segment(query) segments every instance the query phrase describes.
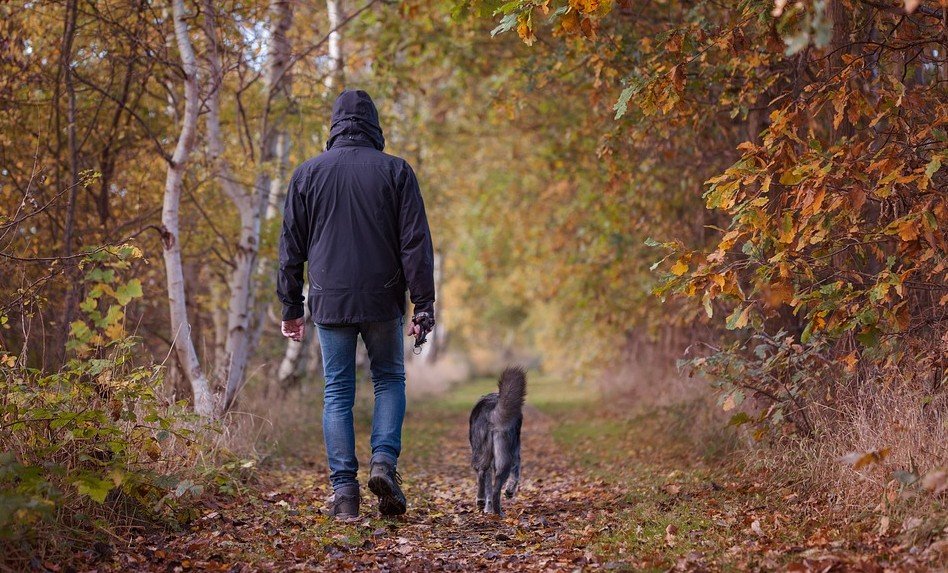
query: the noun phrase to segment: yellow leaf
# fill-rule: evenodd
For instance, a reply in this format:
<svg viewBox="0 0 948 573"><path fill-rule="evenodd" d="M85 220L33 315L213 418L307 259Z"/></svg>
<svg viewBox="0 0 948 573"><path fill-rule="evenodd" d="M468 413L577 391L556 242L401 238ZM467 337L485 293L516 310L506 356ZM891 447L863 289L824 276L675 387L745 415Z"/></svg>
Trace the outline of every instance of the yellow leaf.
<svg viewBox="0 0 948 573"><path fill-rule="evenodd" d="M835 111L833 121L833 125L834 129L838 129L842 122L844 115L847 102L845 89L843 89L834 100L833 103Z"/></svg>
<svg viewBox="0 0 948 573"><path fill-rule="evenodd" d="M580 28L578 12L574 10L569 10L561 19L560 24L563 30L568 33L574 33Z"/></svg>
<svg viewBox="0 0 948 573"><path fill-rule="evenodd" d="M774 308L778 307L782 304L791 302L794 294L794 286L789 282L778 282L769 285L766 291L766 301L768 306Z"/></svg>
<svg viewBox="0 0 948 573"><path fill-rule="evenodd" d="M796 185L803 180L804 176L800 173L794 170L787 170L782 173L779 179L780 184L790 186Z"/></svg>
<svg viewBox="0 0 948 573"><path fill-rule="evenodd" d="M689 269L689 265L680 259L670 269L671 273L677 276L680 276L686 273Z"/></svg>
<svg viewBox="0 0 948 573"><path fill-rule="evenodd" d="M847 372L853 372L858 361L857 353L854 351L846 356L841 358L840 361L844 366Z"/></svg>
<svg viewBox="0 0 948 573"><path fill-rule="evenodd" d="M534 43L536 39L530 26L525 19L519 22L517 29L517 33L524 43L530 46Z"/></svg>
<svg viewBox="0 0 948 573"><path fill-rule="evenodd" d="M105 328L105 333L107 337L111 340L118 340L124 337L125 335L124 325L120 322L116 322L109 325Z"/></svg>

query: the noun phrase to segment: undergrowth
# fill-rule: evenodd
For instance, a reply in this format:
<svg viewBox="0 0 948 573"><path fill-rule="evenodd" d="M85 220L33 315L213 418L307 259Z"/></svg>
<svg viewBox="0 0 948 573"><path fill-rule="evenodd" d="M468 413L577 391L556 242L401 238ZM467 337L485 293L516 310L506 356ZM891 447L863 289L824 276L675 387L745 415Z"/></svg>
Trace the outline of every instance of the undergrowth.
<svg viewBox="0 0 948 573"><path fill-rule="evenodd" d="M121 278L141 252L127 246L90 254L83 263L85 298L80 305L84 316L71 325L69 347L76 356L52 374L27 366L25 348L16 353L0 347L0 567L18 568L29 562L88 550L105 555L140 532L156 526L176 528L198 515L198 502L204 495L237 493L252 463L229 458L215 446L216 423L191 413L185 401L170 402L161 395L163 367L151 364L140 365L140 340L125 331L125 310L142 293L140 282Z"/></svg>

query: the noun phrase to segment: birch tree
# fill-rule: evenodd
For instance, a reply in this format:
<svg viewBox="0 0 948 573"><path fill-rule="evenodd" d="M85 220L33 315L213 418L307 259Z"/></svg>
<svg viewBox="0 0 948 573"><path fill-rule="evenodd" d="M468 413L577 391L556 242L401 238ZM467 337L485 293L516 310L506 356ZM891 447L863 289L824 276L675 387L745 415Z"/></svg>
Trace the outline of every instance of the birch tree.
<svg viewBox="0 0 948 573"><path fill-rule="evenodd" d="M237 209L240 225L229 285L226 340L224 348L222 377L225 383L223 409L228 410L243 382L252 346L252 319L255 299L254 278L258 263L261 223L269 204L273 164L279 157L280 136L290 82L291 47L286 34L293 21L293 11L289 0L273 0L269 6L270 21L269 42L265 68L266 77L264 107L258 132L260 144L257 167L253 185L248 188L240 184L225 156L224 138L222 134L220 100L224 78L218 22L218 7L212 0L205 0L205 33L207 37L209 70L211 80L207 118L208 151L216 180Z"/></svg>
<svg viewBox="0 0 948 573"><path fill-rule="evenodd" d="M177 143L167 169L162 215L162 231L163 253L165 264L173 349L180 366L191 385L194 398L194 410L203 416L212 414L214 406L209 384L199 361L191 335L185 296L185 286L179 238L179 214L183 182L189 160L195 145L200 104L199 76L196 58L189 35L186 11L183 0L173 0L172 5L175 37L182 65L184 93L184 111Z"/></svg>

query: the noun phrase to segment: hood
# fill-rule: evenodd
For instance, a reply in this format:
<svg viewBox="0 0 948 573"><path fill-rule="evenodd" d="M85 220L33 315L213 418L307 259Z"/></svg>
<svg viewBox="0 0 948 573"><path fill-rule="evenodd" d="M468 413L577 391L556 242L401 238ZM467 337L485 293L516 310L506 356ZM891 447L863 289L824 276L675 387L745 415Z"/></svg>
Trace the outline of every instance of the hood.
<svg viewBox="0 0 948 573"><path fill-rule="evenodd" d="M333 106L330 133L326 148L330 149L335 145L341 145L348 141L363 141L381 151L384 147L385 142L379 122L379 117L377 109L371 98L364 90L345 90L338 97Z"/></svg>

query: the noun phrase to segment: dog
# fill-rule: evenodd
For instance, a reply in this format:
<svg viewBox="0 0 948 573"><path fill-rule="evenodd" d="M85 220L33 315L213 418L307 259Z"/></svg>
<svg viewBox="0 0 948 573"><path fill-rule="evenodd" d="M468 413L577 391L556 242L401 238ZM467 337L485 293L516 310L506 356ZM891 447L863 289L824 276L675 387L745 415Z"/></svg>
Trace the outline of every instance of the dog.
<svg viewBox="0 0 948 573"><path fill-rule="evenodd" d="M512 499L519 486L521 466L521 430L523 418L522 410L526 394L526 373L521 367L507 367L499 379L498 392L485 395L476 404L471 412L469 424L469 437L472 453L472 466L477 476L477 489L476 502L477 510L502 516L501 491L506 483L505 496Z"/></svg>

